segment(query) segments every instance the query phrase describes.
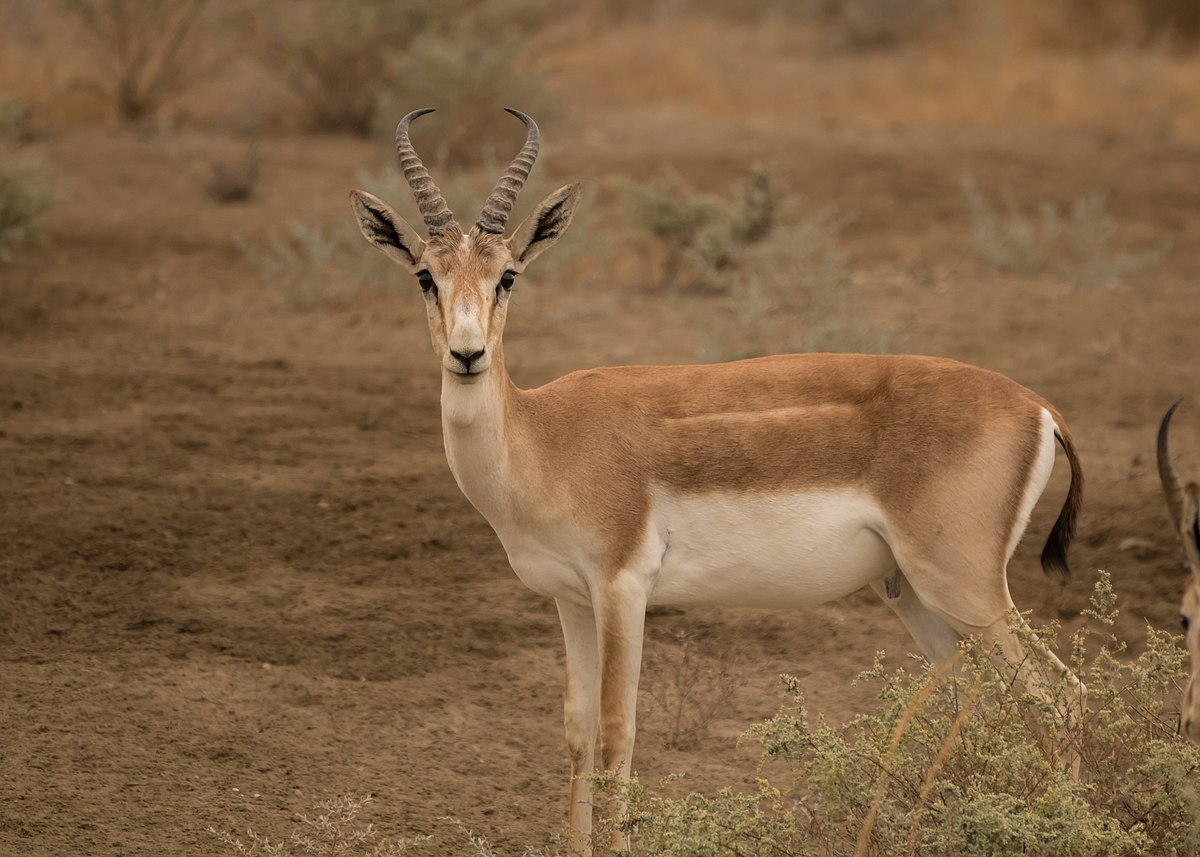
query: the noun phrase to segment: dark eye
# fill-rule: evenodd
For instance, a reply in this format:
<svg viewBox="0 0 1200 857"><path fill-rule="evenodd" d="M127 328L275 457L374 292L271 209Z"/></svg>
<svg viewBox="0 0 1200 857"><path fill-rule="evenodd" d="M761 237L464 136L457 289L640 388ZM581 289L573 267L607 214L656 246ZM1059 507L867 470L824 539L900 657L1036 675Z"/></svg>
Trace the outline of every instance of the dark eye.
<svg viewBox="0 0 1200 857"><path fill-rule="evenodd" d="M1185 634L1189 631L1190 623L1189 618L1185 615L1180 614L1180 621L1182 629Z"/></svg>
<svg viewBox="0 0 1200 857"><path fill-rule="evenodd" d="M432 276L428 270L423 270L416 273L421 290L427 295L432 294L436 299L437 295L437 289Z"/></svg>
<svg viewBox="0 0 1200 857"><path fill-rule="evenodd" d="M512 289L515 279L516 274L512 271L504 271L497 286L497 297L498 299L502 291L507 292Z"/></svg>

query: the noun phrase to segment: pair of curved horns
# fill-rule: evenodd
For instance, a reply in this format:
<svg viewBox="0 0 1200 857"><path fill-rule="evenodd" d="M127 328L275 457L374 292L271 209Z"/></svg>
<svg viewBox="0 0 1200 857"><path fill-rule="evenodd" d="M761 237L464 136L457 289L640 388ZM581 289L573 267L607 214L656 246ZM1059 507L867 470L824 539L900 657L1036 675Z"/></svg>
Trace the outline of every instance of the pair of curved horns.
<svg viewBox="0 0 1200 857"><path fill-rule="evenodd" d="M537 157L540 145L540 133L534 120L526 114L511 108L504 109L524 123L527 129L526 142L488 197L475 227L479 231L497 234L503 234L508 217ZM454 222L454 217L443 196L413 148L408 131L410 123L417 117L433 112L433 107L411 111L399 121L396 132L397 152L404 175L414 193L419 210L426 224L431 237L449 228Z"/></svg>

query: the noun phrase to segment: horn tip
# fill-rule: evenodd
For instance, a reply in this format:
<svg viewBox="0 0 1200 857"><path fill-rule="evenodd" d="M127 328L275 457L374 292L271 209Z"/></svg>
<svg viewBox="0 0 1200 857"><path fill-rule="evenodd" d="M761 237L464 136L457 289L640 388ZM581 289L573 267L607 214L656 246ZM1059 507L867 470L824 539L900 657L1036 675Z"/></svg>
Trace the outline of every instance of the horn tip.
<svg viewBox="0 0 1200 857"><path fill-rule="evenodd" d="M405 132L409 124L415 119L419 117L436 111L436 108L421 108L412 111L402 117L397 126L397 135Z"/></svg>
<svg viewBox="0 0 1200 857"><path fill-rule="evenodd" d="M528 115L517 109L509 107L504 107L505 111L521 120L524 124L529 125L533 123L532 118Z"/></svg>
<svg viewBox="0 0 1200 857"><path fill-rule="evenodd" d="M1170 423L1172 416L1184 399L1184 396L1179 396L1167 407L1160 421L1160 426L1163 430Z"/></svg>

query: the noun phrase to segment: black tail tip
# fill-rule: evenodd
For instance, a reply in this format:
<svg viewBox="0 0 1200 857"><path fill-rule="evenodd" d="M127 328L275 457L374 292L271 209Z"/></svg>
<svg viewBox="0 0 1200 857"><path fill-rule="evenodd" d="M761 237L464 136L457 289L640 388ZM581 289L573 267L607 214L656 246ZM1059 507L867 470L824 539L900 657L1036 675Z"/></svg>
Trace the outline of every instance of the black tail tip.
<svg viewBox="0 0 1200 857"><path fill-rule="evenodd" d="M1043 570L1047 577L1057 580L1061 585L1066 585L1071 577L1071 572L1065 556L1065 552L1061 550L1061 546L1055 545L1047 545L1041 556L1041 563Z"/></svg>

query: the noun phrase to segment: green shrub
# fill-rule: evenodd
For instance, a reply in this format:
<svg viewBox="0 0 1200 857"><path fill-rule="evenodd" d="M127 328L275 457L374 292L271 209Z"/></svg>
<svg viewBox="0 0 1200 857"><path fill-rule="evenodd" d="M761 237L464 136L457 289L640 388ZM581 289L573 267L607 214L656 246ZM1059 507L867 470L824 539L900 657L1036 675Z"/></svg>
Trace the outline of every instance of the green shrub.
<svg viewBox="0 0 1200 857"><path fill-rule="evenodd" d="M0 141L20 139L30 134L30 109L22 102L13 98L0 98Z"/></svg>
<svg viewBox="0 0 1200 857"><path fill-rule="evenodd" d="M42 182L36 169L28 164L18 163L0 167L0 263L7 262L16 247L36 241L40 235L39 218L54 204L54 195Z"/></svg>
<svg viewBox="0 0 1200 857"><path fill-rule="evenodd" d="M717 275L740 266L748 248L767 239L777 225L781 214L792 198L765 166L758 165L724 195L702 192L692 187L679 175L671 173L655 181L629 183L625 189L625 200L632 222L655 238L666 255L660 278L664 284L675 285L685 262L697 279L713 284Z"/></svg>
<svg viewBox="0 0 1200 857"><path fill-rule="evenodd" d="M302 2L280 5L270 27L263 35L267 58L281 74L286 85L300 101L309 129L369 136L376 128L381 95L396 83L400 54L428 27L434 14L430 4L409 0L348 0L338 3Z"/></svg>
<svg viewBox="0 0 1200 857"><path fill-rule="evenodd" d="M862 289L850 266L850 259L841 242L841 231L851 218L833 208L822 208L774 230L769 238L750 247L739 260L739 267L721 276L725 291L719 304L698 327L697 357L707 361L737 359L773 353L829 351L863 353L890 353L901 346L906 326L896 321L873 318L864 310Z"/></svg>
<svg viewBox="0 0 1200 857"><path fill-rule="evenodd" d="M394 264L364 241L350 218L330 223L317 218L289 220L282 228L268 232L261 243L252 243L242 238L235 239L235 245L258 269L264 282L279 289L294 307L303 308L346 298L357 289L381 290L399 282L402 275Z"/></svg>
<svg viewBox="0 0 1200 857"><path fill-rule="evenodd" d="M1042 203L1035 217L1022 211L1011 192L1003 193L1001 206L993 204L970 177L964 177L961 185L971 212L971 242L981 258L994 269L1026 275L1048 273L1060 276L1077 285L1112 286L1119 284L1165 256L1169 245L1137 250L1118 250L1112 246L1118 230L1106 209L1106 196L1094 192L1080 196L1061 209L1050 203Z"/></svg>
<svg viewBox="0 0 1200 857"><path fill-rule="evenodd" d="M413 0L353 0L337 3L305 1L279 4L279 24L262 33L266 56L301 103L309 128L366 136L376 133L389 137L400 117L416 108L435 107L440 118L423 120L416 133L419 137L437 125L436 148L422 151L429 165L476 163L489 158L506 162L520 148L519 125L501 109L511 105L543 121L553 112L554 103L543 84L544 76L528 67L528 29L544 22L546 0L449 0L436 4Z"/></svg>
<svg viewBox="0 0 1200 857"><path fill-rule="evenodd" d="M636 781L627 788L635 855L857 855L947 857L1018 854L1075 857L1195 854L1200 841L1196 780L1200 772L1200 749L1176 735L1179 691L1187 676L1178 638L1149 628L1145 650L1132 658L1110 631L1117 610L1108 576L1101 572L1087 626L1071 638L1072 666L1090 688L1086 711L1075 721L1058 715L1059 708L1017 689L1036 680L1024 663L996 669L995 654L970 641L963 644L957 672L943 669L889 670L880 661L859 679L879 684L879 708L837 727L809 715L797 680L784 678L793 707L751 730L764 746L764 766L783 769L775 781L791 781L784 790L761 779L755 792L674 799L657 796ZM1064 761L1076 752L1082 761L1081 776L1073 777ZM598 779L601 791L623 788L611 778ZM1038 630L1037 639L1053 640L1053 627Z"/></svg>

